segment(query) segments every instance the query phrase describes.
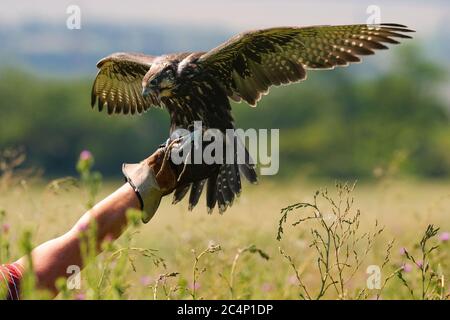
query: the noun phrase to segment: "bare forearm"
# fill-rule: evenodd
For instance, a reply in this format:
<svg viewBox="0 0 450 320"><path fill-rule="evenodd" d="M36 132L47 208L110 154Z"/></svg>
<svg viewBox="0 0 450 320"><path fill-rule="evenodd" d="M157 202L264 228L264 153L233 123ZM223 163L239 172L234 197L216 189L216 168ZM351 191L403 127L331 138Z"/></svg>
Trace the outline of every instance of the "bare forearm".
<svg viewBox="0 0 450 320"><path fill-rule="evenodd" d="M135 193L129 184L125 184L120 188L103 200L97 204L83 215L70 231L59 237L51 240L39 246L32 251L33 266L37 279L38 287L51 290L56 295L55 281L60 277L67 277L67 267L71 265L76 265L83 269L80 246L80 237L83 231L87 229L92 222L95 221L97 232L97 247L99 247L105 238L115 239L119 237L125 228L127 223L126 211L130 208L139 208L140 204L138 199ZM26 268L26 258L24 257L18 260L19 264Z"/></svg>

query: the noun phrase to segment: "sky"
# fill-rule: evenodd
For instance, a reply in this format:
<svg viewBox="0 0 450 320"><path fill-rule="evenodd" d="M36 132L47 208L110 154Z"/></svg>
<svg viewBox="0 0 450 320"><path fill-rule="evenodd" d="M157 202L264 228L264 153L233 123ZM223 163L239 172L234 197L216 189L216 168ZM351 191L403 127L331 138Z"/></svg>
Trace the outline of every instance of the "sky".
<svg viewBox="0 0 450 320"><path fill-rule="evenodd" d="M396 22L408 25L426 34L440 28L450 20L450 1L446 0L437 1L399 0L353 0L325 1L277 0L229 0L225 1L205 0L167 0L163 1L147 0L111 0L107 1L77 0L42 0L36 1L0 0L0 23L15 24L36 20L59 23L64 27L67 17L66 10L69 5L78 5L81 10L82 27L91 22L100 22L121 24L138 23L153 23L184 25L191 25L235 29L248 29L266 27L278 25L304 25L365 23L368 17L366 11L369 5L377 5L380 9L382 22Z"/></svg>
<svg viewBox="0 0 450 320"><path fill-rule="evenodd" d="M450 19L450 0L425 1L421 0L338 0L334 1L276 0L144 0L0 0L0 65L18 64L45 74L83 74L91 71L92 67L99 58L115 51L132 51L152 54L196 50L208 50L218 45L234 34L246 30L277 26L303 26L312 25L366 23L374 11L368 12L368 8L375 6L379 8L381 21L404 24L417 31L413 37L431 59L440 60L443 66L450 66L448 53L450 38L448 23ZM81 14L81 30L68 30L66 25L69 15L66 11L72 5L79 6ZM374 62L381 61L387 56L381 55L370 60Z"/></svg>

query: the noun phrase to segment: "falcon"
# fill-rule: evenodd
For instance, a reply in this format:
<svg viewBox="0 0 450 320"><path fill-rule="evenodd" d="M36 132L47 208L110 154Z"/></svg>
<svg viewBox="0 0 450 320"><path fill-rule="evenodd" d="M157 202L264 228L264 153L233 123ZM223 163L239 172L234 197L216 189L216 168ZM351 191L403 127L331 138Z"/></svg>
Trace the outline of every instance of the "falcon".
<svg viewBox="0 0 450 320"><path fill-rule="evenodd" d="M401 24L385 24L375 25L359 24L355 25L297 27L279 27L245 32L237 35L215 48L207 52L188 52L154 56L138 53L114 53L100 60L97 64L99 70L93 85L91 106L97 105L99 111L105 110L109 113L141 114L153 106L167 109L170 115L170 135L179 128L192 131L194 121L202 121L203 127L218 129L222 132L235 127L231 111L230 99L238 102L243 101L254 107L270 87L305 80L309 69L333 69L362 61L359 56L372 55L375 50L387 49L386 44L399 44L399 39L412 38L407 34L414 31ZM206 183L206 202L209 214L218 205L220 213L224 212L241 192L241 174L252 183L256 183L257 179L254 166L247 156L244 164L215 164L206 177L178 186L174 193L173 203L179 202L190 190L189 203L190 211L197 204Z"/></svg>

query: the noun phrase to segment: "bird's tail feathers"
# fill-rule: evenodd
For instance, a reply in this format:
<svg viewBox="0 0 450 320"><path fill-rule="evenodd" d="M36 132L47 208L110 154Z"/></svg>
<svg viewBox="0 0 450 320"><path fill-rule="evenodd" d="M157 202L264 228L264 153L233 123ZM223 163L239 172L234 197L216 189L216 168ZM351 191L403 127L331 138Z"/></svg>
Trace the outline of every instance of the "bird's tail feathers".
<svg viewBox="0 0 450 320"><path fill-rule="evenodd" d="M219 213L225 212L228 207L231 207L236 197L239 197L242 189L241 182L241 174L252 184L257 184L257 176L254 163L248 151L244 145L244 159L239 159L236 152L234 156L235 158L233 163L225 163L221 165L217 173L204 180L199 181L178 187L175 191L173 200L173 204L177 203L185 197L190 187L189 204L189 210L192 210L198 203L205 184L206 184L206 202L208 213L212 213L215 206L218 205ZM242 143L238 137L234 141L236 151L237 145Z"/></svg>

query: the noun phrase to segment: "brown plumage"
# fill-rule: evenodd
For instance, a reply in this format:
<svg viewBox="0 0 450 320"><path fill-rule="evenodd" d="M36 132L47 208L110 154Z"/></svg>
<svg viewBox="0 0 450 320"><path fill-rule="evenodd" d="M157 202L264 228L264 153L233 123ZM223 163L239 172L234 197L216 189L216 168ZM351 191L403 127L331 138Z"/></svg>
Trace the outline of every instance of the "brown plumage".
<svg viewBox="0 0 450 320"><path fill-rule="evenodd" d="M178 128L192 129L193 121L201 120L205 128L216 128L222 131L234 127L229 98L238 101L244 100L254 107L271 86L291 83L306 79L306 69L331 69L360 61L360 56L373 54L375 50L386 49L386 44L397 44L400 38L412 38L406 34L412 31L405 26L397 24L298 27L281 27L245 32L238 35L208 52L183 53L166 55L157 57L133 53L115 53L99 61L97 65L99 70L92 89L92 106L98 105L99 110L105 109L110 113L142 113L152 106L165 107L169 111L171 119L171 133ZM240 172L251 182L256 182L256 175L253 165L248 163L241 165L218 165L211 172L207 184L207 205L210 212L218 204L220 213L224 211L241 191ZM190 210L196 205L206 181L200 179L192 184L190 198ZM188 191L189 185L182 185L175 191L174 202L181 200Z"/></svg>

